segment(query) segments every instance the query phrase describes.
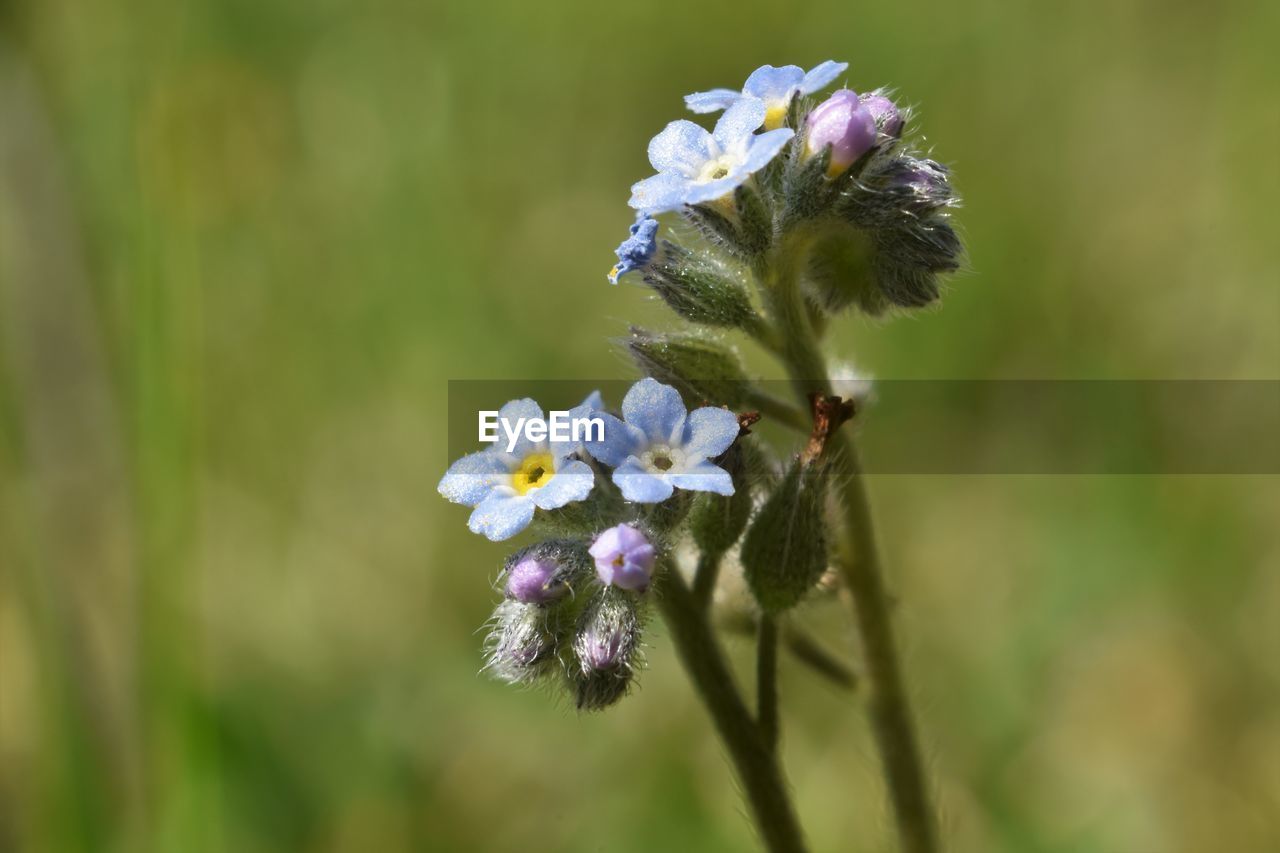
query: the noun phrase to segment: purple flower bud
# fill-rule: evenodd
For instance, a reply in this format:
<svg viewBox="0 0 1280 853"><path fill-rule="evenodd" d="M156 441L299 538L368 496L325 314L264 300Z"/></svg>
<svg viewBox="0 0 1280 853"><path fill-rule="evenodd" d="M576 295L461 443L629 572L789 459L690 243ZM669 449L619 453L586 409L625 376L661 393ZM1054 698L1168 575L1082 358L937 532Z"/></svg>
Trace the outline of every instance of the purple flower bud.
<svg viewBox="0 0 1280 853"><path fill-rule="evenodd" d="M511 600L500 603L493 615L493 628L486 642L487 654L486 667L499 678L510 683L528 682L547 674L555 657L556 638L548 628L547 609Z"/></svg>
<svg viewBox="0 0 1280 853"><path fill-rule="evenodd" d="M578 639L577 649L584 667L594 670L604 670L615 666L619 661L626 637L616 628L602 628L603 626L591 625Z"/></svg>
<svg viewBox="0 0 1280 853"><path fill-rule="evenodd" d="M806 146L809 156L814 155L831 145L831 159L827 174L833 177L841 173L875 144L877 137L876 121L871 111L852 90L844 89L836 92L827 100L812 110L808 115Z"/></svg>
<svg viewBox="0 0 1280 853"><path fill-rule="evenodd" d="M598 576L603 583L630 590L643 591L648 588L655 561L655 550L642 533L636 528L626 524L620 524L600 534L588 551L595 561Z"/></svg>
<svg viewBox="0 0 1280 853"><path fill-rule="evenodd" d="M535 604L543 604L561 597L568 590L562 579L555 577L560 567L554 560L533 556L529 556L513 565L508 572L506 587L506 595L510 598L524 603Z"/></svg>
<svg viewBox="0 0 1280 853"><path fill-rule="evenodd" d="M615 703L627 692L639 660L641 622L638 609L639 599L616 587L605 587L598 590L586 606L580 618L573 644L573 649L579 665L569 676L575 690L577 707L586 710L599 710Z"/></svg>
<svg viewBox="0 0 1280 853"><path fill-rule="evenodd" d="M889 137L896 138L900 136L904 122L899 110L892 100L876 92L861 95L859 99L864 107L869 110L880 132Z"/></svg>

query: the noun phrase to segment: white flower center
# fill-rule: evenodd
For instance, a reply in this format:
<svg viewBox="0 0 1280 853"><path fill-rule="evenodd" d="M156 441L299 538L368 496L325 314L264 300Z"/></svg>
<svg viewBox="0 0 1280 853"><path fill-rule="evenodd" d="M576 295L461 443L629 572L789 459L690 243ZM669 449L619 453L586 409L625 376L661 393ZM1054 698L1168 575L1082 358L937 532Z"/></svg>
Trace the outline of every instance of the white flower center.
<svg viewBox="0 0 1280 853"><path fill-rule="evenodd" d="M707 183L725 178L729 176L737 164L737 159L730 154L726 153L705 162L695 179L696 183Z"/></svg>
<svg viewBox="0 0 1280 853"><path fill-rule="evenodd" d="M682 449L659 445L655 445L646 450L639 458L641 465L651 473L659 475L675 470L679 471L684 467L685 457Z"/></svg>

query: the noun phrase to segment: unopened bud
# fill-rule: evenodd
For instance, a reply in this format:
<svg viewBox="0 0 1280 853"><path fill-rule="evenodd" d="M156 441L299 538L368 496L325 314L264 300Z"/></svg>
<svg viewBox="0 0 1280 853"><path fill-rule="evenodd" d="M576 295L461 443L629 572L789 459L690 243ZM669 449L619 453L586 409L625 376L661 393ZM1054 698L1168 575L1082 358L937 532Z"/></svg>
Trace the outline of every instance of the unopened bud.
<svg viewBox="0 0 1280 853"><path fill-rule="evenodd" d="M689 321L709 326L742 327L759 320L744 287L729 271L716 264L693 258L690 254L667 242L659 259L649 267L645 280L672 310Z"/></svg>
<svg viewBox="0 0 1280 853"><path fill-rule="evenodd" d="M762 609L772 613L784 611L796 605L820 580L827 566L824 508L826 489L826 467L821 462L809 464L797 458L782 481L764 503L746 534L741 551L745 580Z"/></svg>
<svg viewBox="0 0 1280 853"><path fill-rule="evenodd" d="M556 637L548 620L550 611L540 606L509 599L498 605L492 617L493 629L488 638L486 668L503 681L511 683L522 683L531 681L549 672L555 659Z"/></svg>
<svg viewBox="0 0 1280 853"><path fill-rule="evenodd" d="M753 504L750 479L747 475L744 453L745 438L741 437L715 462L718 466L729 472L733 479L735 488L732 495L726 496L704 491L697 495L689 515L689 529L697 546L702 553L718 558L730 549L739 539L749 520Z"/></svg>
<svg viewBox="0 0 1280 853"><path fill-rule="evenodd" d="M895 103L879 91L862 94L859 99L863 106L870 112L880 133L891 138L898 138L901 134L904 123L903 117Z"/></svg>
<svg viewBox="0 0 1280 853"><path fill-rule="evenodd" d="M677 388L689 403L707 403L736 407L742 403L748 384L747 376L736 354L722 345L699 336L687 335L654 335L635 328L625 341L628 351L641 373Z"/></svg>
<svg viewBox="0 0 1280 853"><path fill-rule="evenodd" d="M656 558L655 548L640 530L628 524L620 524L601 533L588 550L594 560L598 578L604 584L641 592L645 591L650 583Z"/></svg>
<svg viewBox="0 0 1280 853"><path fill-rule="evenodd" d="M612 586L602 588L585 607L579 621L573 647L578 666L571 675L578 709L600 710L618 701L626 692L631 682L639 650L641 623L635 596Z"/></svg>
<svg viewBox="0 0 1280 853"><path fill-rule="evenodd" d="M591 561L584 542L571 539L550 539L517 551L507 559L503 573L505 580L504 590L507 598L527 604L547 605L559 600L589 577Z"/></svg>
<svg viewBox="0 0 1280 853"><path fill-rule="evenodd" d="M807 118L806 143L807 153L811 156L827 147L831 146L831 158L828 167L828 176L833 177L840 174L875 145L877 137L876 121L871 111L852 90L844 89L836 92L827 100L812 110Z"/></svg>

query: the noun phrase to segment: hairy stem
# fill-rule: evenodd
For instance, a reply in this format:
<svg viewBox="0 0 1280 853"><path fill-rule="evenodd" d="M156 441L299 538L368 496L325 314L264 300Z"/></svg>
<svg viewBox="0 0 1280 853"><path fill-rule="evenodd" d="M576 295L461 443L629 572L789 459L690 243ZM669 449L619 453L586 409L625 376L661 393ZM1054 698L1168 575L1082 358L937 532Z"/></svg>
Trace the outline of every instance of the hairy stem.
<svg viewBox="0 0 1280 853"><path fill-rule="evenodd" d="M862 643L870 689L869 707L903 852L910 853L936 853L938 849L936 822L892 628L881 563L864 479L853 438L847 431L834 431L826 446L840 494L843 515L840 542L844 557L838 565L852 594L854 614ZM812 392L831 394L831 382L799 288L798 269L807 247L797 241L781 245L764 269L764 281L774 319L784 338L784 360L800 400Z"/></svg>
<svg viewBox="0 0 1280 853"><path fill-rule="evenodd" d="M803 432L807 433L811 426L808 419L802 411L789 403L783 401L764 391L753 386L748 386L744 393L744 404L748 407L757 410L765 418Z"/></svg>
<svg viewBox="0 0 1280 853"><path fill-rule="evenodd" d="M704 551L700 553L695 572L692 593L694 601L700 608L705 610L710 604L713 597L723 556Z"/></svg>
<svg viewBox="0 0 1280 853"><path fill-rule="evenodd" d="M776 754L779 737L779 721L777 675L778 631L774 616L763 614L759 623L757 641L757 724L766 746Z"/></svg>
<svg viewBox="0 0 1280 853"><path fill-rule="evenodd" d="M685 582L669 565L664 572L658 603L667 624L679 657L726 747L741 783L750 812L766 848L773 853L802 853L805 849L799 824L776 757L765 741L741 697L704 613L698 606Z"/></svg>

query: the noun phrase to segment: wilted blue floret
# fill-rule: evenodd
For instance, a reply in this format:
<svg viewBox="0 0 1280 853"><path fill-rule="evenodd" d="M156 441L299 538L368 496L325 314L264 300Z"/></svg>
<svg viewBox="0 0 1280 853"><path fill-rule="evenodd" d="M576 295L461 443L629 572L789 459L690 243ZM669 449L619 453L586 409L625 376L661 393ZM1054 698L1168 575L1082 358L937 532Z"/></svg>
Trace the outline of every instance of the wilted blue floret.
<svg viewBox="0 0 1280 853"><path fill-rule="evenodd" d="M602 463L615 468L612 478L627 501L656 504L671 496L675 488L733 495L734 487L731 476L709 460L725 452L740 433L736 416L728 410L710 407L687 411L677 390L647 377L631 387L622 404L623 421L607 414L600 415L605 421L604 440L587 444L588 452Z"/></svg>
<svg viewBox="0 0 1280 853"><path fill-rule="evenodd" d="M656 235L658 228L658 222L646 213L638 213L635 223L630 226L630 236L619 245L616 251L619 261L608 274L608 280L615 285L620 277L630 271L643 268L652 258L656 250Z"/></svg>
<svg viewBox="0 0 1280 853"><path fill-rule="evenodd" d="M594 475L590 466L580 460L567 458L574 452L583 448L583 442L530 441L522 435L511 453L501 440L485 450L462 457L451 466L438 485L438 491L450 501L475 508L468 522L469 529L494 541L505 540L517 534L531 522L535 509L553 510L587 497L594 485ZM544 418L544 413L535 401L526 398L509 402L499 411L499 419L514 427L520 418ZM598 409L600 397L596 391L571 411L570 418L593 414Z"/></svg>
<svg viewBox="0 0 1280 853"><path fill-rule="evenodd" d="M770 162L794 134L791 129L778 129L755 135L765 116L766 106L759 99L742 97L726 110L711 133L689 120L673 121L649 143L648 158L658 174L636 183L629 203L635 209L652 214L715 200L729 193Z"/></svg>
<svg viewBox="0 0 1280 853"><path fill-rule="evenodd" d="M777 127L795 94L812 94L828 85L847 69L848 64L827 60L806 73L798 66L790 65L777 68L767 65L760 67L749 76L741 92L719 89L691 94L685 97L686 106L695 113L708 113L726 109L745 96L755 98L764 102L770 119L776 119L776 123L769 123L769 127Z"/></svg>

